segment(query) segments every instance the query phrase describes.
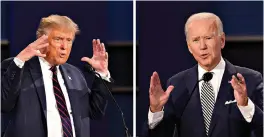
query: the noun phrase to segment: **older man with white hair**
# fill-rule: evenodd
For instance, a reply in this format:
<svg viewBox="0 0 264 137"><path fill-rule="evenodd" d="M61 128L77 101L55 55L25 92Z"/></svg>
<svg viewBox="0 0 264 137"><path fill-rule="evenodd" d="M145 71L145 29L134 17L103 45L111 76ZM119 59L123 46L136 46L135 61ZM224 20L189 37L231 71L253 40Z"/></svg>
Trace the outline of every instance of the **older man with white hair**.
<svg viewBox="0 0 264 137"><path fill-rule="evenodd" d="M222 57L221 51L225 45L225 36L222 23L218 16L212 13L206 13L204 12L191 15L185 25L185 31L186 39L189 51L198 63L198 64L191 68L181 72L171 77L167 83L168 88L164 91L161 86L159 77L157 72L154 72L150 80L149 96L150 102L147 129L145 129L146 136L156 137L172 137L172 136L187 137L248 137L252 136L263 137L263 83L262 75L258 72L247 68L236 66L232 64Z"/></svg>

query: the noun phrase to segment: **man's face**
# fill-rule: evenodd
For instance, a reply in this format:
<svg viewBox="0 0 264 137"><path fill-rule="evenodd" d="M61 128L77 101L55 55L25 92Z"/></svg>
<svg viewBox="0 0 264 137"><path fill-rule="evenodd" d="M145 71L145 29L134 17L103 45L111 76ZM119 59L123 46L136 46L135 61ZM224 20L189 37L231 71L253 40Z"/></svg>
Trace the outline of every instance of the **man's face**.
<svg viewBox="0 0 264 137"><path fill-rule="evenodd" d="M221 49L224 48L225 42L225 36L224 34L220 35L218 35L217 24L216 26L216 21L212 19L207 19L201 20L203 19L199 20L195 20L189 24L187 38L188 48L191 53L199 64L205 69L209 71L213 69L219 62L221 58Z"/></svg>
<svg viewBox="0 0 264 137"><path fill-rule="evenodd" d="M49 47L48 45L47 49L43 52L47 54L46 55L45 59L52 65L58 65L63 64L68 60L71 50L73 42L75 35L75 33L64 29L51 29L49 34L48 35Z"/></svg>

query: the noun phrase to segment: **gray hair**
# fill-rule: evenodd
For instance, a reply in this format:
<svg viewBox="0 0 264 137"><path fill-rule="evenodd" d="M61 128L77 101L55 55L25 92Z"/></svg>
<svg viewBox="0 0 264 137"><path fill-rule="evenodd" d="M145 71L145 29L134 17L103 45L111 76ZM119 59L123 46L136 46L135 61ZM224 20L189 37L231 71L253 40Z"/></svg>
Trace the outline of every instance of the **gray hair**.
<svg viewBox="0 0 264 137"><path fill-rule="evenodd" d="M80 30L79 29L77 24L73 22L70 18L66 16L55 15L51 15L47 17L43 17L40 22L39 26L36 33L37 37L38 38L45 34L47 34L49 29L55 28L55 27L68 29L70 31L76 33L74 34L78 34Z"/></svg>
<svg viewBox="0 0 264 137"><path fill-rule="evenodd" d="M218 35L222 34L223 32L223 26L222 22L218 16L212 13L206 12L200 12L202 13L197 13L190 16L187 21L185 25L185 35L187 39L188 30L188 26L192 21L197 20L210 19L214 19L216 22L217 27L218 31Z"/></svg>

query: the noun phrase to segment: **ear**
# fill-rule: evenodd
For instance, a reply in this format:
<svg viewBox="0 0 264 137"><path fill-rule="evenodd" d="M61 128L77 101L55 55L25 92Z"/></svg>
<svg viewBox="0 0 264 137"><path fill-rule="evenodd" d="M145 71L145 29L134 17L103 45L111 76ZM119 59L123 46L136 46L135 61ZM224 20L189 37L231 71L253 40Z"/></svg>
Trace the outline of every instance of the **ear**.
<svg viewBox="0 0 264 137"><path fill-rule="evenodd" d="M221 47L222 50L225 46L225 34L224 31L220 37Z"/></svg>

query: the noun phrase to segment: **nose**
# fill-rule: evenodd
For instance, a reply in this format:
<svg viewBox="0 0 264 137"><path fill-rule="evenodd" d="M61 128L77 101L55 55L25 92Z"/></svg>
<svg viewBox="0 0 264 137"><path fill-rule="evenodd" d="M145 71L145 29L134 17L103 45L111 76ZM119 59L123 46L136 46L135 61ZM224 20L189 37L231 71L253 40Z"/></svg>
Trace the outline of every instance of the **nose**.
<svg viewBox="0 0 264 137"><path fill-rule="evenodd" d="M207 46L204 39L201 39L200 42L200 49L203 50L207 49Z"/></svg>
<svg viewBox="0 0 264 137"><path fill-rule="evenodd" d="M66 50L67 48L67 42L65 40L61 43L60 47L62 50Z"/></svg>

